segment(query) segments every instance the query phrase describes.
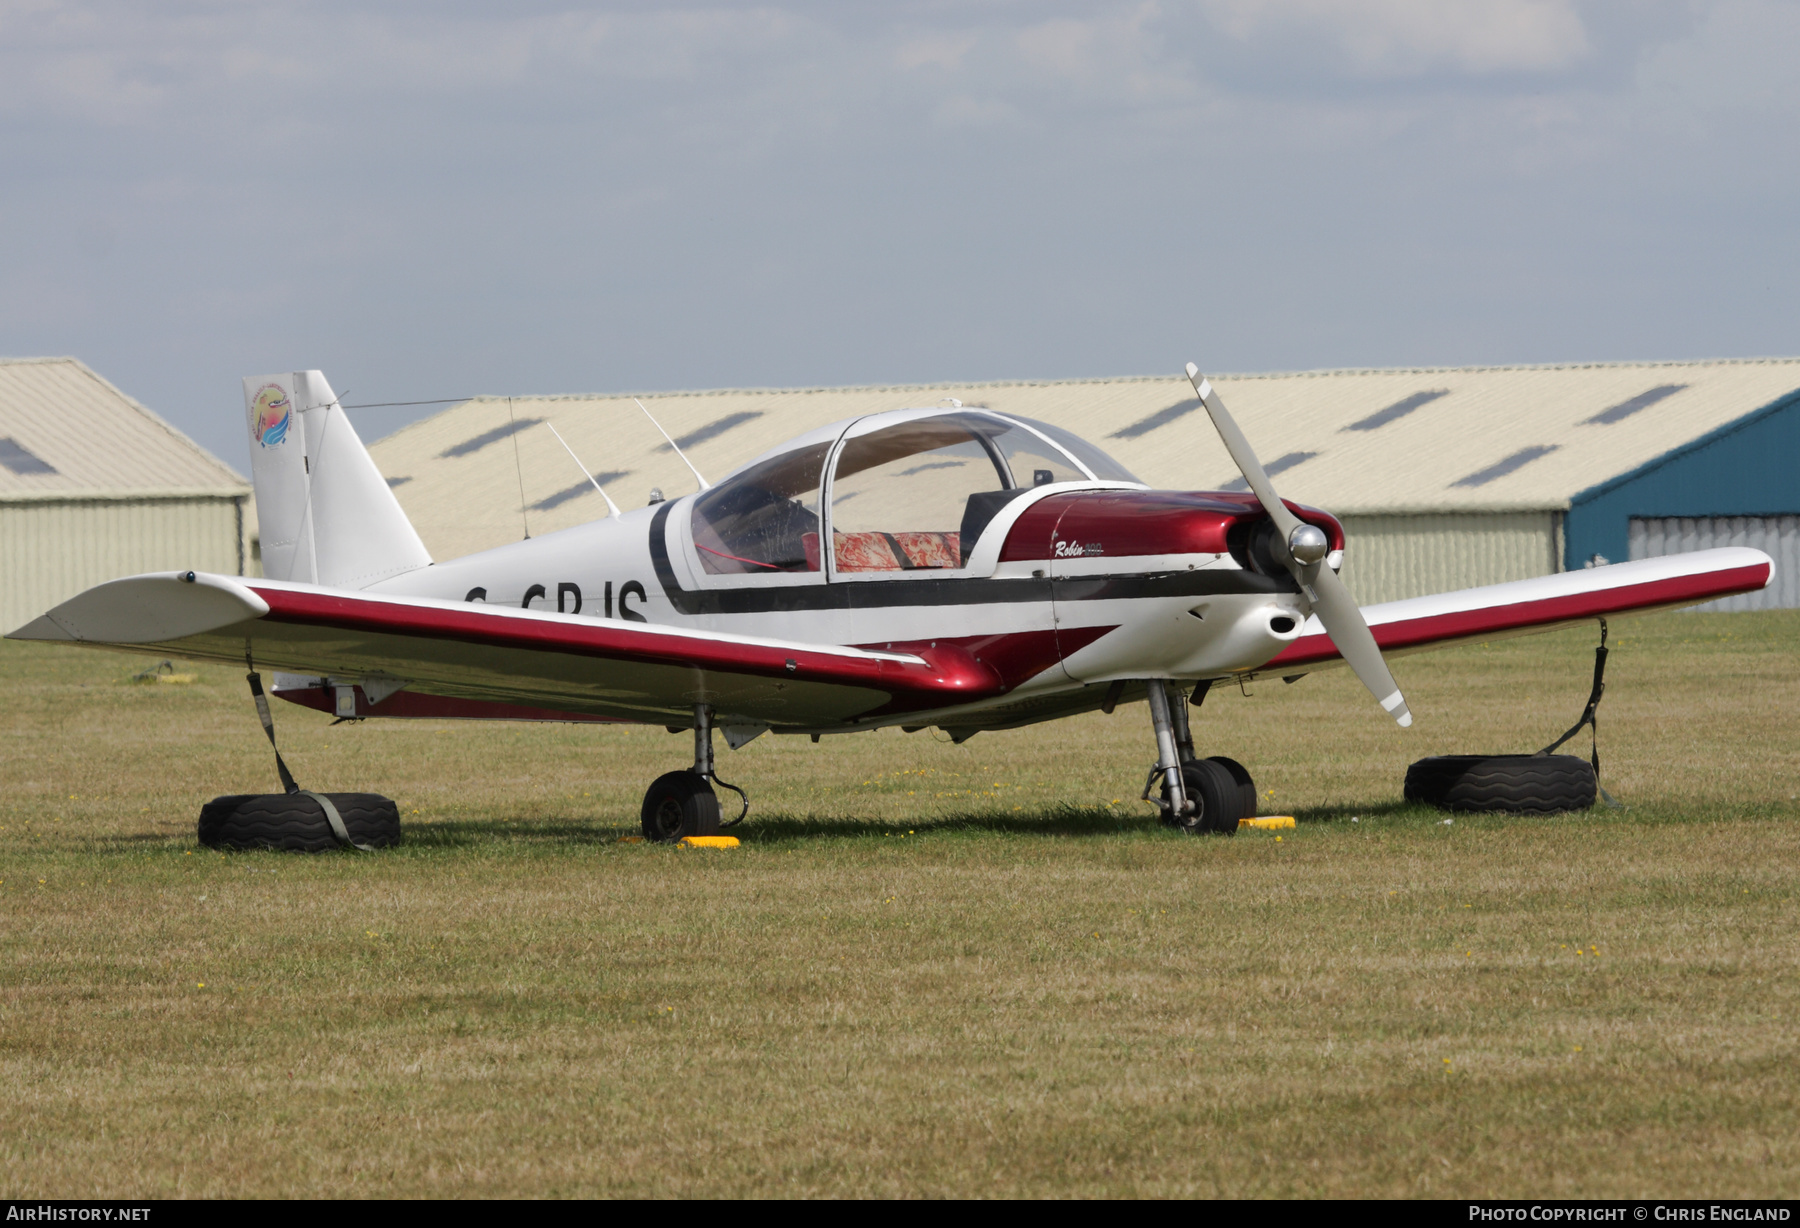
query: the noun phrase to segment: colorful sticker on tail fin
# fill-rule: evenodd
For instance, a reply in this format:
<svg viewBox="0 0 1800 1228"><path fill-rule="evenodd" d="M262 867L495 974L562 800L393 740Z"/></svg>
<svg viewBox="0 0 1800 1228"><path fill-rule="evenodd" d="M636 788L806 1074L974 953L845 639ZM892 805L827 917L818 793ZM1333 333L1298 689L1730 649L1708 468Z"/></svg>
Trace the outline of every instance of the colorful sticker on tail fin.
<svg viewBox="0 0 1800 1228"><path fill-rule="evenodd" d="M285 389L278 384L271 383L263 386L253 397L251 409L251 430L253 439L262 447L278 446L283 443L292 421L291 402Z"/></svg>

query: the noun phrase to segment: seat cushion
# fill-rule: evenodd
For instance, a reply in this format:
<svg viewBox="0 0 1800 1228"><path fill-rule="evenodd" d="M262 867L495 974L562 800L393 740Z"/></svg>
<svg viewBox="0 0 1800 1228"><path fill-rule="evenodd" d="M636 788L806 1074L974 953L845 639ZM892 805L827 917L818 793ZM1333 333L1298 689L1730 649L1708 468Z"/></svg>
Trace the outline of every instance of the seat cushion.
<svg viewBox="0 0 1800 1228"><path fill-rule="evenodd" d="M848 572L901 570L903 565L895 553L886 534L879 532L834 533L834 554L837 571Z"/></svg>
<svg viewBox="0 0 1800 1228"><path fill-rule="evenodd" d="M961 566L958 533L918 532L896 532L893 536L914 568L953 569Z"/></svg>

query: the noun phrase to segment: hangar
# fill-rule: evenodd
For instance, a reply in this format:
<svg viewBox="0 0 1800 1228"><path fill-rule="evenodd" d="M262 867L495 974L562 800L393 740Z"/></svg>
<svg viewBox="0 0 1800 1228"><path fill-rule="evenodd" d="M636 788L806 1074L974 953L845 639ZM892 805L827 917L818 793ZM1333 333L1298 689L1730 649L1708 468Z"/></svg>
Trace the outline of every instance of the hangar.
<svg viewBox="0 0 1800 1228"><path fill-rule="evenodd" d="M88 587L120 576L155 570L195 569L243 575L247 565L249 486L234 471L74 358L0 359L0 628L11 630Z"/></svg>
<svg viewBox="0 0 1800 1228"><path fill-rule="evenodd" d="M1583 565L1724 545L1754 545L1776 558L1776 583L1767 591L1719 603L1733 609L1800 606L1800 480L1800 359L1346 370L1212 377L1285 497L1325 508L1342 517L1350 540L1343 576L1363 604L1540 575ZM434 557L450 558L605 516L605 506L550 430L552 426L623 507L641 506L656 487L672 498L694 490L694 480L628 394L472 398L389 434L370 449ZM1239 488L1243 485L1182 376L639 394L701 472L714 479L785 439L834 420L888 409L959 401L1051 422L1097 442L1148 483L1165 488ZM381 434L378 408L360 415L364 438Z"/></svg>

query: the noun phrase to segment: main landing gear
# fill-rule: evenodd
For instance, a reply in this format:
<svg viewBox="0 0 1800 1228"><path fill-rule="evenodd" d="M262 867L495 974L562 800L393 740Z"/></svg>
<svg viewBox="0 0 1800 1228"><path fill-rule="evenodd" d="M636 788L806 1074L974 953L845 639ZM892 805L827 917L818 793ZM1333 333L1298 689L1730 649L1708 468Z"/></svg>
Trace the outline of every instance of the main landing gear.
<svg viewBox="0 0 1800 1228"><path fill-rule="evenodd" d="M685 837L717 835L722 827L734 826L742 821L749 809L747 797L742 790L718 778L714 769L711 709L697 703L694 707L694 765L692 769L666 773L653 782L645 796L641 812L642 833L647 840L670 843ZM737 793L742 802L741 814L727 822L721 822L721 808L714 784Z"/></svg>
<svg viewBox="0 0 1800 1228"><path fill-rule="evenodd" d="M1141 797L1148 801L1160 782L1157 800L1165 823L1185 832L1234 835L1241 819L1255 816L1257 797L1255 784L1246 769L1234 760L1221 756L1201 760L1195 754L1187 709L1189 701L1176 684L1158 680L1148 681L1148 697L1159 757L1148 777ZM1191 702L1198 707L1211 683L1198 683Z"/></svg>

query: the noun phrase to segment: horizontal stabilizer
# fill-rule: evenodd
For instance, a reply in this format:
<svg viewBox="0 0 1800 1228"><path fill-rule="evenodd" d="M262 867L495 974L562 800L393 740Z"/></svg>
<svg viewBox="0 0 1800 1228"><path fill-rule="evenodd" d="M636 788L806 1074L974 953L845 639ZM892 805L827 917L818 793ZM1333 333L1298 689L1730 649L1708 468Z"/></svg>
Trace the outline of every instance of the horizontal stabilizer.
<svg viewBox="0 0 1800 1228"><path fill-rule="evenodd" d="M209 633L268 614L270 606L236 578L196 572L169 572L140 575L107 582L69 599L28 624L8 634L5 638L118 645L163 643Z"/></svg>

